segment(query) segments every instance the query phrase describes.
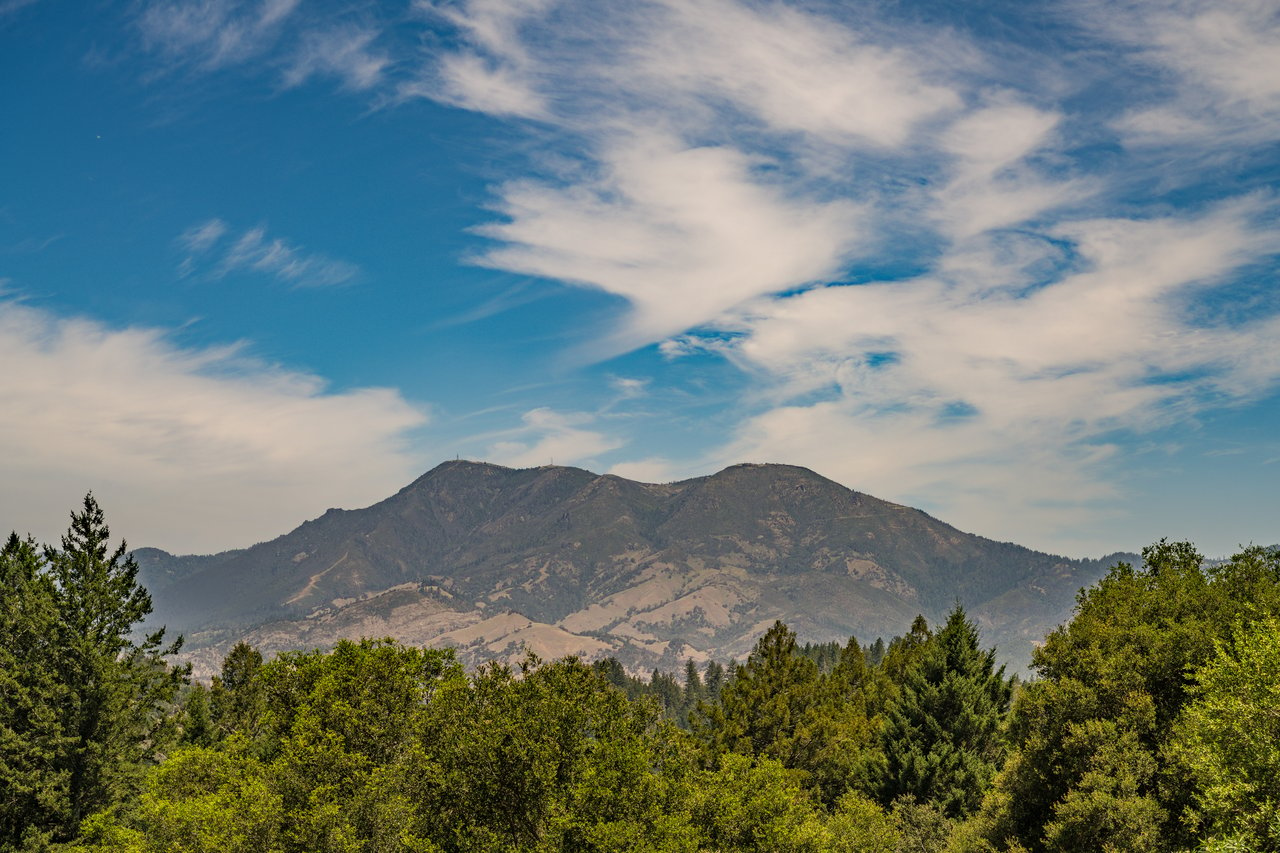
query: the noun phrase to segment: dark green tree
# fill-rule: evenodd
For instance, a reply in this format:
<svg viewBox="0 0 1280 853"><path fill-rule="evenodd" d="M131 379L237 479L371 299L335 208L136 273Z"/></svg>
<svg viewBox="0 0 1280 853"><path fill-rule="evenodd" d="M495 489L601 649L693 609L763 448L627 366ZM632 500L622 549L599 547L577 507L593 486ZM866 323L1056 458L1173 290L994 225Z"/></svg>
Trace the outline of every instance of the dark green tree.
<svg viewBox="0 0 1280 853"><path fill-rule="evenodd" d="M704 676L704 688L708 699L713 702L717 701L722 687L725 681L725 671L723 666L715 661L710 661L707 666Z"/></svg>
<svg viewBox="0 0 1280 853"><path fill-rule="evenodd" d="M430 707L423 733L422 769L412 776L426 781L414 796L424 820L423 835L448 850L592 851L615 850L689 850L680 839L687 836L687 790L678 783L688 762L675 727L660 721L653 701L630 702L596 670L572 658L546 664L527 660L518 679L508 666L488 664L470 678L445 684Z"/></svg>
<svg viewBox="0 0 1280 853"><path fill-rule="evenodd" d="M808 766L815 748L809 729L812 722L811 711L818 701L819 675L814 661L799 654L795 633L778 620L759 640L744 665L737 666L730 681L721 689L719 702L702 708L699 713L696 728L713 753L731 752L774 758L790 769Z"/></svg>
<svg viewBox="0 0 1280 853"><path fill-rule="evenodd" d="M694 660L690 659L686 661L684 685L681 708L682 721L687 723L688 716L706 697L706 691Z"/></svg>
<svg viewBox="0 0 1280 853"><path fill-rule="evenodd" d="M890 703L882 739L885 760L879 793L885 805L903 796L934 805L950 818L960 817L976 810L1003 757L1002 725L1009 707L1011 683L995 665L995 650L980 650L978 631L958 604L939 633L922 646L918 662L906 672L897 698Z"/></svg>
<svg viewBox="0 0 1280 853"><path fill-rule="evenodd" d="M263 666L263 654L242 640L236 644L224 660L220 674L214 677L209 694L210 713L217 737L224 737L233 732L239 732L250 738L256 737L266 716L267 704L266 684L259 676Z"/></svg>
<svg viewBox="0 0 1280 853"><path fill-rule="evenodd" d="M56 767L56 758L66 746L66 737L58 710L63 704L67 693L59 678L60 645L57 641L57 616L53 583L43 574L40 554L34 543L12 534L0 552L0 851L34 848L47 839L66 808L66 775Z"/></svg>
<svg viewBox="0 0 1280 853"><path fill-rule="evenodd" d="M81 511L72 514L71 525L59 548L46 548L44 555L54 587L59 678L65 694L60 710L67 739L53 766L66 777L67 797L56 834L64 839L74 837L83 818L135 792L143 766L158 760L176 736L176 697L190 670L168 666L163 657L177 652L181 639L165 648L163 628L135 641L134 632L152 609L150 596L137 582L138 567L123 541L113 550L109 547L110 532L98 503L87 494Z"/></svg>

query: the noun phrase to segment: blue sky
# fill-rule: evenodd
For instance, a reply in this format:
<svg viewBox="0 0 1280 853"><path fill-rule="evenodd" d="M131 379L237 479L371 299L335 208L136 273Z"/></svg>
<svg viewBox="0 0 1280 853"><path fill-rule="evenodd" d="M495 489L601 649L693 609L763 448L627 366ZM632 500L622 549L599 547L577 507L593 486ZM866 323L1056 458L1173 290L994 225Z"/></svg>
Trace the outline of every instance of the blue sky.
<svg viewBox="0 0 1280 853"><path fill-rule="evenodd" d="M93 488L130 542L199 553L261 541L333 506L360 507L386 496L438 462L458 456L524 467L555 462L657 482L698 475L741 461L803 464L858 490L918 507L969 531L1079 557L1138 547L1162 536L1191 539L1212 555L1280 538L1280 292L1277 288L1280 139L1280 13L1273 2L818 2L483 0L350 3L292 0L90 3L0 0L0 515L6 526L53 538L82 492Z"/></svg>

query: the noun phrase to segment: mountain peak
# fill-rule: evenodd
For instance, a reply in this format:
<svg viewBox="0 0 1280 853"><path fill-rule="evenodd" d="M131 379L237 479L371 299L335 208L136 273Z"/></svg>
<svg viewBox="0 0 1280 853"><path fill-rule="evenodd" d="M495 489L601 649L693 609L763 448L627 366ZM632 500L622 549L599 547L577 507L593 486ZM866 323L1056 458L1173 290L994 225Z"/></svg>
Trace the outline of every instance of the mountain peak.
<svg viewBox="0 0 1280 853"><path fill-rule="evenodd" d="M1092 580L1092 567L963 533L921 512L857 493L805 467L767 463L734 464L712 475L666 484L648 484L568 466L511 467L462 459L441 463L386 500L361 510L331 511L272 541L207 559L147 552L148 575L163 582L153 593L158 618L212 649L253 630L286 648L331 643L341 636L394 634L412 642L461 644L475 660L531 643L545 651L615 654L631 667L678 667L686 657L727 659L748 652L760 626L782 618L808 640L887 637L904 631L918 612L937 619L959 598L1010 655L1022 660L1034 641L1068 614L1076 589ZM525 620L493 620L510 609Z"/></svg>

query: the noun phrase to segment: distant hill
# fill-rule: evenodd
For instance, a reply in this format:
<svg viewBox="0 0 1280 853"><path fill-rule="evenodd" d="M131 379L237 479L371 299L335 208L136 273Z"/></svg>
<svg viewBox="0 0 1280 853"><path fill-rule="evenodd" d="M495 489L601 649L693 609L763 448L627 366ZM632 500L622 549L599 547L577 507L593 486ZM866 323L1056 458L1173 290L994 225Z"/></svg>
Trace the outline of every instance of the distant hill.
<svg viewBox="0 0 1280 853"><path fill-rule="evenodd" d="M200 672L212 672L231 643L243 637L268 651L330 645L341 637L394 636L411 643L456 645L465 661L514 656L525 646L545 655L616 656L631 669L676 668L686 660L741 658L774 619L783 619L806 640L823 641L855 635L865 642L902 633L918 612L934 623L959 599L1005 658L1019 667L1028 661L1032 644L1069 615L1076 591L1101 576L1123 554L1097 560L1072 560L966 534L917 510L855 492L804 468L781 465L736 465L710 476L659 486L557 465L521 470L457 460L442 464L378 505L353 511L333 510L270 542L211 556L177 556L146 547L135 552L157 607L153 621L187 634L187 647Z"/></svg>

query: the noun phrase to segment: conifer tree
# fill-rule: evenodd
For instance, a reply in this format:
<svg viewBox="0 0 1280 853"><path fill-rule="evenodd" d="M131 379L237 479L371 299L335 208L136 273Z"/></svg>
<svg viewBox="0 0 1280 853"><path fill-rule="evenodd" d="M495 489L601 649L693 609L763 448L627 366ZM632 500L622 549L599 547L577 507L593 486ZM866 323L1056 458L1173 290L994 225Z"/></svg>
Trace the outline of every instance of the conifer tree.
<svg viewBox="0 0 1280 853"><path fill-rule="evenodd" d="M55 768L55 759L66 740L57 711L66 697L58 678L59 647L56 641L56 615L53 584L42 573L41 557L35 543L12 534L0 552L0 850L36 848L46 841L66 801L66 777Z"/></svg>
<svg viewBox="0 0 1280 853"><path fill-rule="evenodd" d="M703 709L699 727L714 752L727 751L775 758L791 769L808 765L815 747L809 735L810 713L818 700L819 678L816 663L798 654L796 635L779 620L758 640L745 665L735 667L732 680L722 688L719 703Z"/></svg>
<svg viewBox="0 0 1280 853"><path fill-rule="evenodd" d="M718 700L720 692L725 680L725 668L714 660L708 663L704 676L704 689L709 701L714 702Z"/></svg>
<svg viewBox="0 0 1280 853"><path fill-rule="evenodd" d="M906 672L898 697L890 704L882 740L886 759L880 787L881 800L887 804L904 795L936 806L948 817L963 817L976 809L1002 758L1001 728L1010 703L1011 682L1003 677L1003 667L995 669L995 650L981 651L976 628L967 618L962 607L956 605L942 630L924 645L918 663Z"/></svg>
<svg viewBox="0 0 1280 853"><path fill-rule="evenodd" d="M265 689L258 676L263 666L263 654L246 642L239 641L224 660L220 675L214 677L210 694L211 716L218 736L223 737L237 730L249 737L256 736L266 711L267 699Z"/></svg>
<svg viewBox="0 0 1280 853"><path fill-rule="evenodd" d="M135 789L141 769L161 755L174 736L175 696L187 677L190 668L169 668L162 657L177 652L181 640L165 649L163 628L136 642L132 633L152 610L150 596L137 582L138 567L124 541L109 551L110 530L94 497L86 494L81 512L73 513L70 527L59 548L45 548L45 556L55 588L59 675L66 697L60 712L70 741L60 750L54 765L67 779L67 800L57 835L73 838L83 817L120 800Z"/></svg>
<svg viewBox="0 0 1280 853"><path fill-rule="evenodd" d="M680 721L681 725L687 725L689 716L706 697L705 689L696 665L692 658L686 660L684 687L681 706Z"/></svg>

